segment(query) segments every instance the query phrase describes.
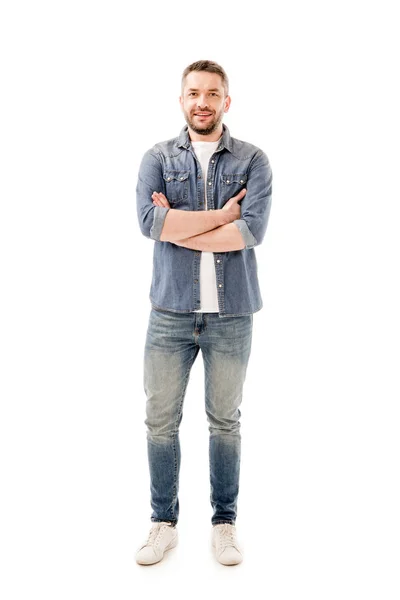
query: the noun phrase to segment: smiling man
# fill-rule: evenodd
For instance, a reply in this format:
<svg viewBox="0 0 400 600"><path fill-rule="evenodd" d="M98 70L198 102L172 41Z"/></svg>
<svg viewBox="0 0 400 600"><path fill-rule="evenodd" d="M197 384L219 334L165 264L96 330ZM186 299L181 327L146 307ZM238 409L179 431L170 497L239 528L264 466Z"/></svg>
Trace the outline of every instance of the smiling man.
<svg viewBox="0 0 400 600"><path fill-rule="evenodd" d="M139 170L137 189L137 215L142 235L155 241L150 296L151 306L144 355L144 389L147 397L146 410L147 441L153 526L146 541L136 552L136 561L140 564L152 564L161 560L166 551L176 546L178 539L180 450L179 429L190 371L200 350L203 356L205 375L205 408L209 426L210 497L212 512L212 544L217 560L224 565L239 564L243 558L236 536L236 525L241 449L240 423L242 394L251 348L253 316L263 305L257 276L257 263L254 247L262 243L266 232L271 205L272 173L268 157L260 148L231 136L222 119L230 107L229 84L225 70L215 62L204 60L189 65L182 74L180 104L186 123L178 137L156 144L144 154Z"/></svg>
<svg viewBox="0 0 400 600"><path fill-rule="evenodd" d="M221 78L217 73L192 71L187 74L183 87L180 99L180 103L186 121L191 130L191 139L197 141L215 141L219 139L222 133L222 122L224 113L228 112L231 101L228 91L227 86L223 85Z"/></svg>

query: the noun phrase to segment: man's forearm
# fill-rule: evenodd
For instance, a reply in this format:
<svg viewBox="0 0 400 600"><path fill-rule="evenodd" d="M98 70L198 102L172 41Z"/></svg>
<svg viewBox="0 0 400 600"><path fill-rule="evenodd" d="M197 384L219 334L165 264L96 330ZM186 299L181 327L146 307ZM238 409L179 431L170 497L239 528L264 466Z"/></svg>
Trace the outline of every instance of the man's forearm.
<svg viewBox="0 0 400 600"><path fill-rule="evenodd" d="M186 248L200 251L221 252L225 252L245 249L245 244L239 228L234 223L230 223L196 236L174 241L175 244Z"/></svg>
<svg viewBox="0 0 400 600"><path fill-rule="evenodd" d="M189 238L211 231L223 225L232 223L235 219L235 215L228 210L220 209L214 210L188 211L176 209L170 209L166 216L160 238L160 241L167 241L172 242Z"/></svg>

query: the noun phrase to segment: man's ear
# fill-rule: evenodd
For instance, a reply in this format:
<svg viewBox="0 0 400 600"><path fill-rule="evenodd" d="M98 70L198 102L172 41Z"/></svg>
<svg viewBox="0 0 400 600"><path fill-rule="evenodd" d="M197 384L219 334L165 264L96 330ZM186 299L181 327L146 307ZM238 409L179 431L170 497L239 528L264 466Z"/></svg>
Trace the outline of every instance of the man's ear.
<svg viewBox="0 0 400 600"><path fill-rule="evenodd" d="M224 111L225 113L228 112L231 102L231 97L229 95L225 98L225 102Z"/></svg>

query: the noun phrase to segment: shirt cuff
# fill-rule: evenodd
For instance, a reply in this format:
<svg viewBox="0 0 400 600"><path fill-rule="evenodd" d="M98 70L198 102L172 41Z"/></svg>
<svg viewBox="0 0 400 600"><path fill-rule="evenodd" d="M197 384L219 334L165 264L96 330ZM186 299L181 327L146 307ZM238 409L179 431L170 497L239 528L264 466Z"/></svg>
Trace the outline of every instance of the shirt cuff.
<svg viewBox="0 0 400 600"><path fill-rule="evenodd" d="M254 247L257 243L256 239L255 238L248 227L247 222L243 219L239 219L234 221L233 221L239 229L242 235L243 239L245 243L245 249L249 249Z"/></svg>
<svg viewBox="0 0 400 600"><path fill-rule="evenodd" d="M153 224L150 230L150 238L156 241L160 241L160 237L164 223L167 213L170 209L170 207L164 207L156 206L153 215Z"/></svg>

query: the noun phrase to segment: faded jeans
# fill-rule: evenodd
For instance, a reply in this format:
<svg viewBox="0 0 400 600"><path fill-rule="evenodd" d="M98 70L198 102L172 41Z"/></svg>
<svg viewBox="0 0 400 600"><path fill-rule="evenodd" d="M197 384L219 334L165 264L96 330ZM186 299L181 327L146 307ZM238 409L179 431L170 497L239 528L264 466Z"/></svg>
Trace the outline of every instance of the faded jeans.
<svg viewBox="0 0 400 600"><path fill-rule="evenodd" d="M212 525L223 523L236 524L241 448L240 420L241 413L239 409L251 349L253 314L220 318L217 313L178 313L152 308L149 319L144 356L144 387L147 399L146 404L147 447L150 476L151 506L152 511L151 522L169 521L175 527L179 516L179 475L181 458L179 436L179 428L182 418L183 404L191 368L201 348L203 356L205 379L205 407L209 429L210 500L213 512L211 520Z"/></svg>

